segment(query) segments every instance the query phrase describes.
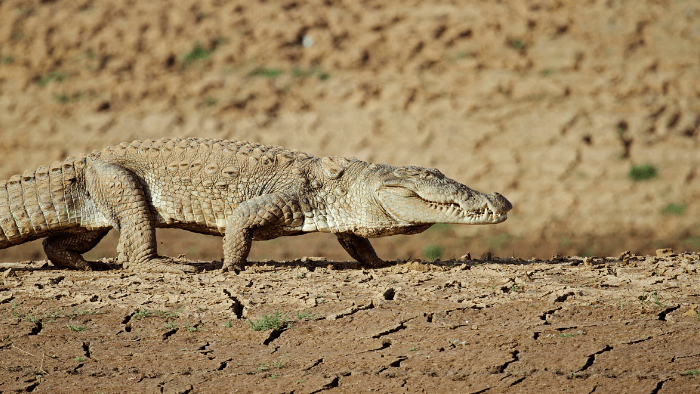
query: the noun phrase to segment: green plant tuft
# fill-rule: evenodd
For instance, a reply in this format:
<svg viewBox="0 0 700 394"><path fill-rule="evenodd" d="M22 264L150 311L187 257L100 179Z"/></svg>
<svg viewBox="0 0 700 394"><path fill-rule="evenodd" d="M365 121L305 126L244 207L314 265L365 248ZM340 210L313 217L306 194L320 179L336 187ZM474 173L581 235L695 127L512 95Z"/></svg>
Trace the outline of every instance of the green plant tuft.
<svg viewBox="0 0 700 394"><path fill-rule="evenodd" d="M503 249L511 238L510 234L505 233L489 238L487 241L488 246L493 250L494 250L498 251Z"/></svg>
<svg viewBox="0 0 700 394"><path fill-rule="evenodd" d="M213 53L214 49L207 49L201 46L200 42L196 42L192 50L188 53L183 56L183 64L186 66L190 65L199 60L208 60L212 52Z"/></svg>
<svg viewBox="0 0 700 394"><path fill-rule="evenodd" d="M43 77L38 79L36 82L38 85L43 87L47 85L51 82L63 82L67 77L68 76L64 73L58 72L53 72Z"/></svg>
<svg viewBox="0 0 700 394"><path fill-rule="evenodd" d="M279 312L275 312L274 314L270 315L263 315L260 319L256 320L250 319L249 322L252 330L257 331L264 331L269 329L273 329L277 330L283 327L285 323L286 317Z"/></svg>
<svg viewBox="0 0 700 394"><path fill-rule="evenodd" d="M643 165L633 165L628 174L629 178L635 181L643 181L651 179L657 176L657 171L655 167L651 164L645 164Z"/></svg>
<svg viewBox="0 0 700 394"><path fill-rule="evenodd" d="M281 73L282 73L280 69L270 68L256 68L256 69L252 71L247 75L250 77L258 77L275 78L281 75Z"/></svg>
<svg viewBox="0 0 700 394"><path fill-rule="evenodd" d="M441 257L442 253L442 248L438 245L427 245L424 251L425 258L428 260L433 261Z"/></svg>
<svg viewBox="0 0 700 394"><path fill-rule="evenodd" d="M523 42L521 40L517 39L513 39L511 40L510 40L509 44L511 47L512 48L518 50L522 49L524 46Z"/></svg>
<svg viewBox="0 0 700 394"><path fill-rule="evenodd" d="M686 208L685 204L679 203L669 203L662 211L663 214L667 214L679 216L682 216Z"/></svg>

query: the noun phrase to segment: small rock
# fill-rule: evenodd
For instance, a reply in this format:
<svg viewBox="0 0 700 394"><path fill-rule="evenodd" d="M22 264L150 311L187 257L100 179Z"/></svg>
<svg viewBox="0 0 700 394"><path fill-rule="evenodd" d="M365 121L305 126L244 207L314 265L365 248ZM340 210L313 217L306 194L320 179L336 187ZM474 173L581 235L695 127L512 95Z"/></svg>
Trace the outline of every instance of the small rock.
<svg viewBox="0 0 700 394"><path fill-rule="evenodd" d="M3 274L3 278L15 277L17 276L15 270L11 268L8 268Z"/></svg>
<svg viewBox="0 0 700 394"><path fill-rule="evenodd" d="M618 259L621 260L630 259L628 258L632 257L632 254L630 250L627 250L619 255Z"/></svg>
<svg viewBox="0 0 700 394"><path fill-rule="evenodd" d="M698 314L695 308L692 308L690 309L684 313L683 314L682 316L690 317L694 317L698 316Z"/></svg>
<svg viewBox="0 0 700 394"><path fill-rule="evenodd" d="M466 254L461 256L456 260L461 261L469 261L471 260L471 256L470 253L468 253Z"/></svg>
<svg viewBox="0 0 700 394"><path fill-rule="evenodd" d="M417 261L412 261L405 264L404 265L407 269L415 271L426 272L430 270L430 267Z"/></svg>
<svg viewBox="0 0 700 394"><path fill-rule="evenodd" d="M668 257L674 254L673 250L670 248L665 248L661 249L657 249L656 252L656 256L659 258L664 257Z"/></svg>
<svg viewBox="0 0 700 394"><path fill-rule="evenodd" d="M477 324L473 324L471 327L472 330L476 330L478 329L478 325Z"/></svg>

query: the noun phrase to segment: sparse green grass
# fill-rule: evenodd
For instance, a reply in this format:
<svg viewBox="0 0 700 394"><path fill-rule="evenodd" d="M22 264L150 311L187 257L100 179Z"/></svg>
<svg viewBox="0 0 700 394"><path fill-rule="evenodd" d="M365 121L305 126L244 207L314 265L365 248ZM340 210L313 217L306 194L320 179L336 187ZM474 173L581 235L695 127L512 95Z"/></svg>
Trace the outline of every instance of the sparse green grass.
<svg viewBox="0 0 700 394"><path fill-rule="evenodd" d="M656 291L649 293L644 291L642 295L638 297L642 304L647 301L648 301L654 304L658 307L660 308L664 306L664 305L660 300L660 294Z"/></svg>
<svg viewBox="0 0 700 394"><path fill-rule="evenodd" d="M59 102L64 104L68 103L72 101L76 101L82 97L82 93L78 92L71 94L63 93L56 95L55 94L55 99Z"/></svg>
<svg viewBox="0 0 700 394"><path fill-rule="evenodd" d="M700 375L700 370L688 370L690 371L683 372L682 375L687 376L696 376Z"/></svg>
<svg viewBox="0 0 700 394"><path fill-rule="evenodd" d="M10 56L4 56L0 62L1 64L6 65L13 64L15 61L14 57Z"/></svg>
<svg viewBox="0 0 700 394"><path fill-rule="evenodd" d="M208 60L212 52L213 53L214 49L207 49L202 46L199 42L196 42L192 50L188 53L183 56L183 65L188 66L199 60Z"/></svg>
<svg viewBox="0 0 700 394"><path fill-rule="evenodd" d="M636 182L648 180L653 178L657 176L657 171L655 167L651 164L645 164L643 165L633 165L628 174L629 178Z"/></svg>
<svg viewBox="0 0 700 394"><path fill-rule="evenodd" d="M432 244L425 247L424 252L425 258L430 261L433 261L441 257L442 253L442 248L438 245L434 245Z"/></svg>
<svg viewBox="0 0 700 394"><path fill-rule="evenodd" d="M224 325L224 327L229 328L233 326L233 322L230 318Z"/></svg>
<svg viewBox="0 0 700 394"><path fill-rule="evenodd" d="M45 315L45 317L49 319L49 321L52 321L61 318L66 317L66 316L62 308L58 308L60 309L56 309L54 312L50 312Z"/></svg>
<svg viewBox="0 0 700 394"><path fill-rule="evenodd" d="M84 309L79 309L75 307L73 307L73 311L72 316L92 315L103 314L107 312L101 310L93 311L88 310Z"/></svg>
<svg viewBox="0 0 700 394"><path fill-rule="evenodd" d="M570 337L574 337L574 334L568 333L561 333L557 335L560 337L568 338Z"/></svg>
<svg viewBox="0 0 700 394"><path fill-rule="evenodd" d="M183 328L185 328L187 332L196 332L201 330L202 328L199 326L190 326L189 323L185 323L183 326Z"/></svg>
<svg viewBox="0 0 700 394"><path fill-rule="evenodd" d="M311 313L307 310L303 311L298 311L296 312L296 316L297 320L306 320L315 318L315 315Z"/></svg>
<svg viewBox="0 0 700 394"><path fill-rule="evenodd" d="M81 332L87 330L87 327L83 326L68 325L67 327L72 331L77 332Z"/></svg>
<svg viewBox="0 0 700 394"><path fill-rule="evenodd" d="M272 365L274 368L281 369L284 365L283 359L285 355L284 352L276 361L272 363Z"/></svg>
<svg viewBox="0 0 700 394"><path fill-rule="evenodd" d="M19 305L17 304L13 304L11 310L12 308L12 315L15 317L20 318L24 317L24 315L20 313L19 309L18 311Z"/></svg>
<svg viewBox="0 0 700 394"><path fill-rule="evenodd" d="M32 323L37 323L41 319L35 316L26 316L26 320Z"/></svg>
<svg viewBox="0 0 700 394"><path fill-rule="evenodd" d="M694 251L700 250L700 236L693 235L695 236L690 236L684 239L683 243L689 250Z"/></svg>
<svg viewBox="0 0 700 394"><path fill-rule="evenodd" d="M264 315L260 318L258 320L250 319L249 323L251 327L254 331L264 331L269 329L273 329L277 330L284 326L286 317L279 312L275 312L274 314L268 315Z"/></svg>
<svg viewBox="0 0 700 394"><path fill-rule="evenodd" d="M165 326L166 329L171 330L176 329L177 327L177 323L173 322L166 322L164 326Z"/></svg>
<svg viewBox="0 0 700 394"><path fill-rule="evenodd" d="M420 350L416 347L411 347L413 348L409 348L409 351L415 351Z"/></svg>
<svg viewBox="0 0 700 394"><path fill-rule="evenodd" d="M298 268L296 270L296 279L302 279L306 277L306 273L304 272L300 272Z"/></svg>
<svg viewBox="0 0 700 394"><path fill-rule="evenodd" d="M548 76L554 73L554 70L550 69L545 69L541 71L540 70L540 75L544 77Z"/></svg>
<svg viewBox="0 0 700 394"><path fill-rule="evenodd" d="M181 312L182 308L172 311L150 310L143 308L135 312L133 316L135 320L137 320L149 317L162 317L167 319L174 318L178 317L180 312Z"/></svg>
<svg viewBox="0 0 700 394"><path fill-rule="evenodd" d="M81 356L77 356L72 359L77 362L82 362L86 360L86 358Z"/></svg>
<svg viewBox="0 0 700 394"><path fill-rule="evenodd" d="M250 77L257 77L276 78L281 75L282 71L280 69L274 68L256 68L256 69L252 71L247 75Z"/></svg>
<svg viewBox="0 0 700 394"><path fill-rule="evenodd" d="M685 211L686 207L685 204L679 203L668 203L670 204L666 205L662 211L663 214L667 214L679 216L682 216Z"/></svg>
<svg viewBox="0 0 700 394"><path fill-rule="evenodd" d="M490 237L487 241L488 246L493 250L499 251L503 249L511 238L510 234L505 233L492 237Z"/></svg>
<svg viewBox="0 0 700 394"><path fill-rule="evenodd" d="M511 39L509 43L510 47L517 50L524 48L524 44L521 40L517 39Z"/></svg>
<svg viewBox="0 0 700 394"><path fill-rule="evenodd" d="M205 105L209 107L211 107L215 106L218 102L219 101L215 98L210 96L207 96L204 101Z"/></svg>
<svg viewBox="0 0 700 394"><path fill-rule="evenodd" d="M60 72L52 72L41 78L36 81L36 83L40 86L45 86L52 82L63 82L67 77L68 76L64 73Z"/></svg>
<svg viewBox="0 0 700 394"><path fill-rule="evenodd" d="M516 284L514 284L509 288L510 292L519 292L520 290L520 286Z"/></svg>
<svg viewBox="0 0 700 394"><path fill-rule="evenodd" d="M317 75L320 80L324 80L328 79L330 75L326 72L317 67L313 67L312 69L306 70L299 68L294 68L292 71L292 76L295 78L307 78L312 76Z"/></svg>

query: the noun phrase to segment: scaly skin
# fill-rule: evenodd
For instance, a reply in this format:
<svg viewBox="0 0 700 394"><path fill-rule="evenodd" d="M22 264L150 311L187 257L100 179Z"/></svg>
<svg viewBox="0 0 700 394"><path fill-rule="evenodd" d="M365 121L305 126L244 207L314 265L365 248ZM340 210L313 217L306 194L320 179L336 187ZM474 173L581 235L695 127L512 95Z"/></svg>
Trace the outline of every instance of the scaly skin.
<svg viewBox="0 0 700 394"><path fill-rule="evenodd" d="M446 177L437 170L418 167L396 167L337 157L316 158L300 152L246 142L200 139L164 139L125 143L60 163L15 176L0 184L0 249L45 237L44 246L47 256L56 266L90 270L94 263L86 261L80 256L95 246L111 228L119 230L118 260L126 268L138 271L173 272L193 272L194 267L173 263L170 258L158 256L156 248L155 229L159 227L177 228L224 237L224 271L243 269L253 241L312 232L333 232L345 250L360 263L369 266L381 263L367 238L422 232L436 223L490 224L505 221L512 204L499 194L482 194Z"/></svg>

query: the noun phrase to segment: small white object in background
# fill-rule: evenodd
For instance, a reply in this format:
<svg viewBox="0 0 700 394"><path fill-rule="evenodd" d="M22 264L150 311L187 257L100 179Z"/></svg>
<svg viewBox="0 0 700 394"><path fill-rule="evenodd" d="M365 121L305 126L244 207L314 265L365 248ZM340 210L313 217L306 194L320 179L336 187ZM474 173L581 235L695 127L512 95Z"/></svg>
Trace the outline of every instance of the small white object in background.
<svg viewBox="0 0 700 394"><path fill-rule="evenodd" d="M302 39L302 46L306 48L308 48L312 46L313 44L313 39L311 36L307 35L305 35Z"/></svg>

